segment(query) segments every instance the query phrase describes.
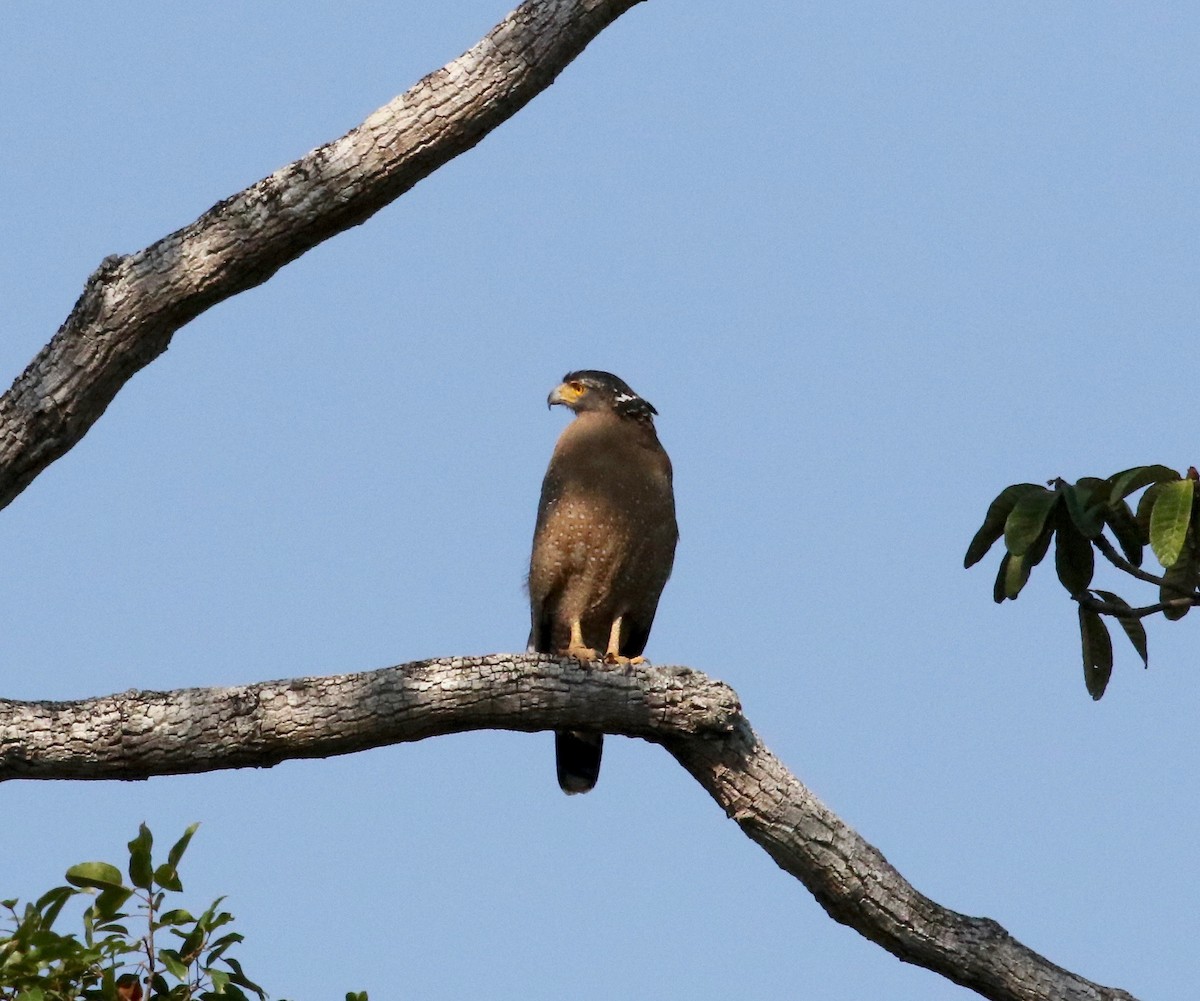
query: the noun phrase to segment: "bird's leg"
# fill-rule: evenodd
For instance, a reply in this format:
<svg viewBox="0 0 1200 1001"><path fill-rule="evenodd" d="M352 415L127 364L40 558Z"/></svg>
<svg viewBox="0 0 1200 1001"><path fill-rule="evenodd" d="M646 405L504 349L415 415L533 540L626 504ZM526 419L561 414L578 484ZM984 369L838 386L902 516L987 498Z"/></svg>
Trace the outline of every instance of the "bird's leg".
<svg viewBox="0 0 1200 1001"><path fill-rule="evenodd" d="M566 654L580 660L591 661L600 659L599 652L584 645L580 621L574 618L571 622L571 632L569 644Z"/></svg>
<svg viewBox="0 0 1200 1001"><path fill-rule="evenodd" d="M621 630L623 622L623 616L618 616L612 623L608 645L605 656L605 662L609 664L620 664L625 665L642 663L645 659L641 657L629 658L622 656L619 652L621 644Z"/></svg>
<svg viewBox="0 0 1200 1001"><path fill-rule="evenodd" d="M622 616L618 616L613 620L610 631L610 635L604 659L607 664L615 664L628 661L623 658L619 655L620 645L620 638L622 622Z"/></svg>

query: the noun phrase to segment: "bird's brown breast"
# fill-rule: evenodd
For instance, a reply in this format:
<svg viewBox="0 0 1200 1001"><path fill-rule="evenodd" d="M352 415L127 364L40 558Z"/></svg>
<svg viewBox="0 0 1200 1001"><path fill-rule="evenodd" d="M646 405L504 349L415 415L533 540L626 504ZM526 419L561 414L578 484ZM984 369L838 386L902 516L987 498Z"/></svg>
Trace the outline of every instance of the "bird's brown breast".
<svg viewBox="0 0 1200 1001"><path fill-rule="evenodd" d="M530 595L536 622L539 611L550 612L549 649L565 649L572 618L580 620L587 643L603 650L613 618L626 614L643 621L647 632L672 565L677 536L670 465L651 424L606 414L582 414L561 434L544 481L529 574Z"/></svg>

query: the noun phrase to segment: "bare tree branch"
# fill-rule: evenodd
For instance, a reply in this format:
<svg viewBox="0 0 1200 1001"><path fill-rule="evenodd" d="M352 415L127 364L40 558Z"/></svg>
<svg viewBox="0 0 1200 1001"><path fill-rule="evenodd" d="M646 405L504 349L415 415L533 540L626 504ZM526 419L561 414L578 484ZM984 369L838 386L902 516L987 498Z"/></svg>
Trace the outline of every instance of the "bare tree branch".
<svg viewBox="0 0 1200 1001"><path fill-rule="evenodd" d="M595 671L577 661L538 654L502 654L420 661L372 672L263 682L251 685L156 692L135 690L103 697L70 702L25 702L0 699L0 779L133 779L245 767L268 767L288 759L332 756L468 730L504 729L528 732L559 728L603 726L607 732L652 739L716 729L729 731L740 709L732 689L687 669L641 665Z"/></svg>
<svg viewBox="0 0 1200 1001"><path fill-rule="evenodd" d="M1134 1001L1129 993L1099 986L1061 969L1015 940L994 921L957 914L920 894L870 845L819 801L759 740L741 713L736 694L724 684L682 667L609 667L546 656L498 654L422 661L361 674L276 681L237 687L125 693L70 703L0 701L0 779L125 779L243 767L267 767L291 758L322 757L467 730L496 728L527 731L590 727L664 744L750 838L811 891L830 915L908 962L927 968L996 1001Z"/></svg>
<svg viewBox="0 0 1200 1001"><path fill-rule="evenodd" d="M878 850L832 812L763 745L743 717L729 735L666 739L662 742L739 826L785 870L803 883L832 918L852 928L905 961L931 970L994 1001L1134 1001L1124 990L1104 987L1064 970L1020 943L994 920L964 915L939 905L914 889Z"/></svg>
<svg viewBox="0 0 1200 1001"><path fill-rule="evenodd" d="M0 508L8 505L39 473L78 442L130 378L166 350L175 331L210 307L268 279L280 268L330 237L361 223L455 156L468 150L547 87L601 30L641 0L527 0L471 49L369 116L361 125L211 208L193 223L128 256L106 258L91 277L65 323L0 400Z"/></svg>

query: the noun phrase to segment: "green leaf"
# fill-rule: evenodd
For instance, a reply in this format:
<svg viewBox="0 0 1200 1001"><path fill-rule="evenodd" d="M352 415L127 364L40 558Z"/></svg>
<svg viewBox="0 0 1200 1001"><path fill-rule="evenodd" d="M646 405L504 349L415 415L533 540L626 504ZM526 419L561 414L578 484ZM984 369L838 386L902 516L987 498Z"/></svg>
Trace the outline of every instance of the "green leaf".
<svg viewBox="0 0 1200 1001"><path fill-rule="evenodd" d="M1054 534L1054 527L1048 524L1044 529L1042 534L1026 553L1023 558L1030 570L1041 563L1047 553Z"/></svg>
<svg viewBox="0 0 1200 1001"><path fill-rule="evenodd" d="M1041 535L1048 516L1060 498L1059 493L1040 487L1037 492L1028 492L1020 498L1005 522L1004 532L1005 544L1008 552L1014 556L1021 556L1036 542Z"/></svg>
<svg viewBox="0 0 1200 1001"><path fill-rule="evenodd" d="M101 862L84 862L76 865L67 870L65 878L74 886L91 887L102 889L107 889L111 887L123 888L121 871L109 863Z"/></svg>
<svg viewBox="0 0 1200 1001"><path fill-rule="evenodd" d="M168 865L173 868L177 868L179 862L183 856L194 834L200 825L198 821L188 826L183 834L180 838L171 848L168 853Z"/></svg>
<svg viewBox="0 0 1200 1001"><path fill-rule="evenodd" d="M1004 584L1004 591L1005 597L1011 600L1016 600L1020 592L1028 581L1030 573L1032 569L1025 557L1010 554L1007 566Z"/></svg>
<svg viewBox="0 0 1200 1001"><path fill-rule="evenodd" d="M182 891L183 885L179 879L177 871L173 865L167 864L162 864L154 871L154 883L163 889L178 892Z"/></svg>
<svg viewBox="0 0 1200 1001"><path fill-rule="evenodd" d="M203 945L206 934L205 929L198 924L185 934L175 931L183 937L178 947L179 954L190 962L200 950Z"/></svg>
<svg viewBox="0 0 1200 1001"><path fill-rule="evenodd" d="M186 910L176 908L160 914L156 922L156 927L163 927L175 925L189 924L194 922L195 918Z"/></svg>
<svg viewBox="0 0 1200 1001"><path fill-rule="evenodd" d="M231 979L232 983L245 987L255 993L261 998L265 998L265 993L262 988L247 978L239 962L232 958L226 957L222 960L232 969Z"/></svg>
<svg viewBox="0 0 1200 1001"><path fill-rule="evenodd" d="M217 898L196 920L197 928L207 930L217 926L217 923L225 923L215 921L214 916L225 897L223 896ZM227 920L232 918L226 914L224 916Z"/></svg>
<svg viewBox="0 0 1200 1001"><path fill-rule="evenodd" d="M1131 617L1114 616L1123 628L1130 641L1143 661L1144 667L1148 669L1148 644L1146 631L1140 619ZM1107 603L1118 606L1125 610L1131 610L1129 603L1113 592L1097 589L1092 589L1094 593Z"/></svg>
<svg viewBox="0 0 1200 1001"><path fill-rule="evenodd" d="M1056 571L1060 581L1072 596L1087 589L1090 585L1094 570L1094 555L1091 544L1079 531L1069 517L1060 517L1056 534L1056 550L1055 557Z"/></svg>
<svg viewBox="0 0 1200 1001"><path fill-rule="evenodd" d="M143 821L139 826L138 835L127 844L130 854L128 870L131 883L139 889L150 889L152 884L153 870L151 859L151 852L153 840L150 830Z"/></svg>
<svg viewBox="0 0 1200 1001"><path fill-rule="evenodd" d="M1192 515L1195 481L1188 479L1163 484L1154 503L1150 518L1150 545L1163 568L1170 568L1177 562L1183 549Z"/></svg>
<svg viewBox="0 0 1200 1001"><path fill-rule="evenodd" d="M1109 503L1113 504L1145 486L1156 483L1181 479L1179 472L1162 465L1136 466L1111 476L1107 481L1110 485Z"/></svg>
<svg viewBox="0 0 1200 1001"><path fill-rule="evenodd" d="M1104 509L1103 514L1105 522L1111 530L1126 559L1136 567L1141 567L1143 558L1143 538L1137 522L1131 509L1125 500L1120 500Z"/></svg>
<svg viewBox="0 0 1200 1001"><path fill-rule="evenodd" d="M48 891L39 897L35 905L37 911L42 913L41 923L43 928L48 929L53 925L67 901L80 891L67 886L60 886ZM14 901L4 903L12 910L18 902Z"/></svg>
<svg viewBox="0 0 1200 1001"><path fill-rule="evenodd" d="M1163 581L1159 589L1160 601L1166 602L1181 598L1191 598L1200 582L1200 556L1197 552L1195 541L1194 532L1189 531L1185 540L1184 548L1175 564L1166 570L1163 575ZM1170 621L1178 621L1190 612L1190 604L1177 607L1170 607L1163 610L1164 617Z"/></svg>
<svg viewBox="0 0 1200 1001"><path fill-rule="evenodd" d="M187 980L187 966L182 960L180 954L175 950L163 948L158 950L158 959L171 975L182 981Z"/></svg>
<svg viewBox="0 0 1200 1001"><path fill-rule="evenodd" d="M1060 484L1059 491L1064 499L1068 513L1077 528L1085 538L1091 539L1100 534L1103 524L1100 504L1096 501L1099 494L1097 488L1104 486L1104 482L1094 477L1084 477L1076 485Z"/></svg>
<svg viewBox="0 0 1200 1001"><path fill-rule="evenodd" d="M1150 521L1153 507L1164 483L1157 483L1152 485L1144 492L1139 500L1135 515L1135 519L1138 525L1140 536L1144 544L1148 544L1150 540Z"/></svg>
<svg viewBox="0 0 1200 1001"><path fill-rule="evenodd" d="M1006 599L1006 591L1005 584L1007 577L1008 569L1012 559L1011 555L1006 552L1003 556L1000 563L993 587L993 599L995 603L1000 604Z"/></svg>
<svg viewBox="0 0 1200 1001"><path fill-rule="evenodd" d="M119 912L133 893L132 889L123 887L119 888L111 887L101 891L92 906L97 919L102 922L111 921L119 917L124 917Z"/></svg>
<svg viewBox="0 0 1200 1001"><path fill-rule="evenodd" d="M233 945L244 941L244 937L238 933L229 933L207 944L208 951L205 960L205 965L210 967L218 959Z"/></svg>
<svg viewBox="0 0 1200 1001"><path fill-rule="evenodd" d="M983 558L993 545L1004 533L1006 521L1018 501L1027 494L1045 490L1041 485L1029 483L1020 483L1008 486L994 499L987 510L983 524L972 539L964 559L964 567L969 568Z"/></svg>
<svg viewBox="0 0 1200 1001"><path fill-rule="evenodd" d="M1111 676L1113 661L1111 640L1106 626L1100 615L1089 609L1079 606L1079 613L1085 682L1088 692L1094 700L1099 700L1102 696Z"/></svg>

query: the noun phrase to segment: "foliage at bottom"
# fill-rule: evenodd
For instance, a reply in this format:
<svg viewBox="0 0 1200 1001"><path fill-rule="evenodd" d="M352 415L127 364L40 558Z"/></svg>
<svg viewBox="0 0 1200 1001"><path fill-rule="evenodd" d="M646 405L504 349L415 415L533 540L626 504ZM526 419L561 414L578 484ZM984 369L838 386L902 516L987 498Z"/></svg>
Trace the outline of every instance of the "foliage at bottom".
<svg viewBox="0 0 1200 1001"><path fill-rule="evenodd" d="M140 1001L147 996L152 1001L249 1001L250 994L266 1001L266 991L248 978L231 951L244 937L228 928L234 916L222 908L223 896L197 915L174 903L183 889L177 868L199 824L190 825L168 851L166 861L156 864L152 854L153 836L144 823L129 844L128 884L119 868L106 862L82 862L66 870L66 884L52 888L30 903L0 899L0 1001ZM54 928L68 903L77 898L91 899L81 915L81 930L63 933ZM365 993L347 995L348 1001L367 1001Z"/></svg>

